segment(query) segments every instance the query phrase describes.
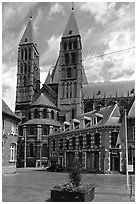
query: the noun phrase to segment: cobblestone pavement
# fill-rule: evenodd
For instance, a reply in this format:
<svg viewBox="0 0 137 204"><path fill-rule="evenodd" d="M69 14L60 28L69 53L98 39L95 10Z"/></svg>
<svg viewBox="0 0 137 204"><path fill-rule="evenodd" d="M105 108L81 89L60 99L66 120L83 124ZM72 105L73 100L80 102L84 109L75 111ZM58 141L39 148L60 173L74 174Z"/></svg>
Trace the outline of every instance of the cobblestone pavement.
<svg viewBox="0 0 137 204"><path fill-rule="evenodd" d="M66 173L61 173L47 172L42 169L34 169L29 168L25 169L17 169L17 173L14 175L7 175L3 176L2 181L2 201L5 202L43 202L50 198L50 189L55 185L61 184L67 182L68 182L68 174ZM126 189L126 177L125 175L117 174L106 175L86 174L82 174L82 183L90 183L95 185L95 197L94 202L134 202L135 200L135 193L133 190L133 196L134 197L130 198L130 189Z"/></svg>

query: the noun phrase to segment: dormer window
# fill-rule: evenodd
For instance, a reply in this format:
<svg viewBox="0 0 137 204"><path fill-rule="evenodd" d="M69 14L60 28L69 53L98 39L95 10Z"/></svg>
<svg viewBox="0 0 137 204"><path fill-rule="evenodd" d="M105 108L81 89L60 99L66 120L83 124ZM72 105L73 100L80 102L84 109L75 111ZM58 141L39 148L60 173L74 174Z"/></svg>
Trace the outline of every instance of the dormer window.
<svg viewBox="0 0 137 204"><path fill-rule="evenodd" d="M72 34L72 30L70 30L69 33L70 36Z"/></svg>
<svg viewBox="0 0 137 204"><path fill-rule="evenodd" d="M26 37L25 42L27 42L27 38Z"/></svg>

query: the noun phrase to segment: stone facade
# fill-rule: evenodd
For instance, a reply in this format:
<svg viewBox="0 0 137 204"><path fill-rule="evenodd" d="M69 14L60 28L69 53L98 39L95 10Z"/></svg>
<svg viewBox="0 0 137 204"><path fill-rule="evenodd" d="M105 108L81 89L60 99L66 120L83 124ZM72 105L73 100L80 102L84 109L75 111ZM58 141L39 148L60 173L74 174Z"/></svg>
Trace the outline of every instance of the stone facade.
<svg viewBox="0 0 137 204"><path fill-rule="evenodd" d="M18 127L18 123L22 120L12 112L4 101L2 101L2 173L7 174L11 173L15 173L16 171L17 152L17 145Z"/></svg>

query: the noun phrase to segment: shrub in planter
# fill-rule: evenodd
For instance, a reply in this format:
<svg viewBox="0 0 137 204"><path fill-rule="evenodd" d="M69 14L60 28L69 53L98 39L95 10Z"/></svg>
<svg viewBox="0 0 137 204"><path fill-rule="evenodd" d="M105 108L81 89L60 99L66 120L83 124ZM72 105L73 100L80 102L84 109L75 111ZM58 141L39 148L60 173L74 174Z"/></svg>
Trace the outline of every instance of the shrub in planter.
<svg viewBox="0 0 137 204"><path fill-rule="evenodd" d="M80 167L77 161L76 161L73 166L72 170L69 174L69 178L70 182L63 185L56 186L55 185L53 189L51 189L51 201L56 202L88 202L94 199L95 190L94 186L90 184L82 185L80 183L81 180Z"/></svg>

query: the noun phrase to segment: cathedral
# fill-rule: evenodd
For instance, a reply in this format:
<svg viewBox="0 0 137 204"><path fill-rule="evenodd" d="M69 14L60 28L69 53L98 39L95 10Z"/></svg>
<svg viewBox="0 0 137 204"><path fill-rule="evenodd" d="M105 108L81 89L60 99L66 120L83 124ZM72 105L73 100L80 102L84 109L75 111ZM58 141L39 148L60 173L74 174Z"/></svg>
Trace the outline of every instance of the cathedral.
<svg viewBox="0 0 137 204"><path fill-rule="evenodd" d="M119 117L132 101L134 96L135 81L117 82L95 83L88 84L85 71L82 62L82 43L80 34L75 16L74 9L72 9L69 19L61 39L58 59L52 72L49 72L42 87L40 89L40 77L39 54L38 48L35 39L35 34L33 28L32 17L31 17L19 43L18 48L17 75L16 98L15 113L23 119L18 128L19 133L17 155L17 167L38 167L45 166L50 162L50 158L56 160L55 158L57 153L51 150L51 145L55 146L54 142L54 138L50 139L50 135L54 135L54 137L61 134L62 141L60 141L63 146L63 132L71 131L71 128L80 128L81 118L85 121L83 128L87 127L92 118L92 125L96 125L101 119L105 117L107 107L109 107L113 116L115 117ZM60 163L63 165L70 165L72 156L69 154L68 160L65 159L61 148ZM95 165L99 169L99 152L94 152L94 158L97 158ZM117 132L119 128L115 123L113 132ZM80 150L81 156L80 154L81 162L84 157L84 155ZM89 153L88 158L93 155ZM94 111L98 108L98 112ZM89 160L89 168L90 166L90 158ZM94 114L87 114L92 112ZM83 169L85 165L83 162Z"/></svg>

